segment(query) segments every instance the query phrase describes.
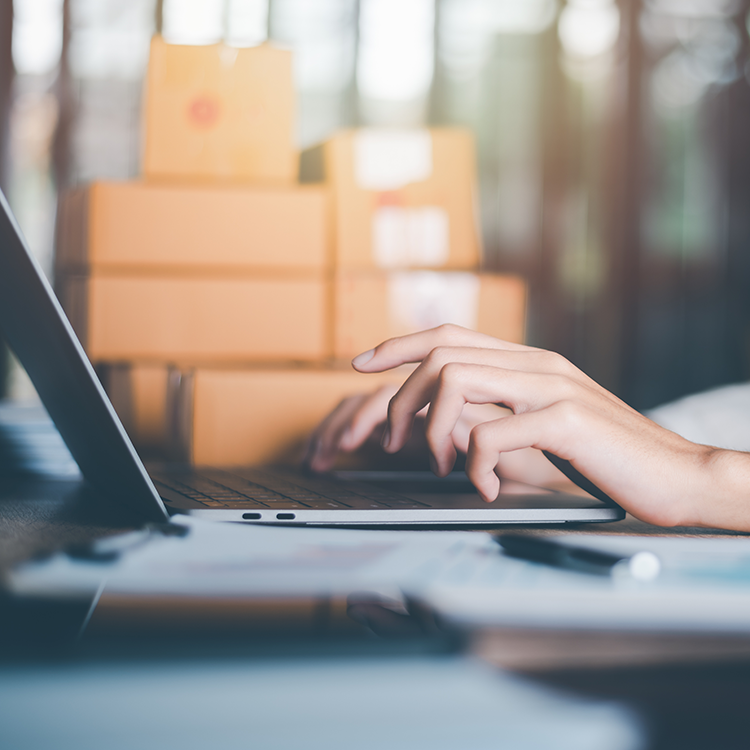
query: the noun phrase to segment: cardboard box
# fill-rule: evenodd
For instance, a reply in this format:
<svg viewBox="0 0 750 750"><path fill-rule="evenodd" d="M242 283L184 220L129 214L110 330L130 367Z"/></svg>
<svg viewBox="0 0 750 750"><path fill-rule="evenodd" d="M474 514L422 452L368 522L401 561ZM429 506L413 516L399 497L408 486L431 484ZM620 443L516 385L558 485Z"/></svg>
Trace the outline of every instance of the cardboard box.
<svg viewBox="0 0 750 750"><path fill-rule="evenodd" d="M192 418L182 421L190 427L187 442L191 462L198 465L231 465L299 461L308 438L315 427L347 396L370 391L386 382L400 383L403 378L391 373L371 376L348 370L317 370L221 371L197 369L192 376Z"/></svg>
<svg viewBox="0 0 750 750"><path fill-rule="evenodd" d="M295 100L291 52L266 45L242 49L219 44L204 46L168 45L159 35L152 39L146 84L143 172L149 178L180 178L194 180L233 180L290 184L297 180L297 153L294 146Z"/></svg>
<svg viewBox="0 0 750 750"><path fill-rule="evenodd" d="M260 367L237 369L180 369L136 364L132 365L109 365L103 369L103 382L122 421L137 447L153 455L206 465L236 465L299 461L308 438L316 426L347 396L372 391L385 383L401 384L412 369L404 368L389 373L365 375L346 369L317 369L297 367Z"/></svg>
<svg viewBox="0 0 750 750"><path fill-rule="evenodd" d="M335 254L338 267L357 269L427 268L477 270L481 259L476 203L476 174L474 144L470 131L454 128L426 130L367 129L342 131L322 145L303 153L300 176L303 182L324 181L331 189L333 197Z"/></svg>
<svg viewBox="0 0 750 750"><path fill-rule="evenodd" d="M445 323L452 323L519 344L524 341L527 291L525 282L518 277L485 273L421 271L369 272L341 271L335 280L334 357L349 359L387 339L435 327Z"/></svg>
<svg viewBox="0 0 750 750"><path fill-rule="evenodd" d="M134 181L130 182L95 182L86 187L66 191L61 198L58 215L56 266L61 272L116 271L150 271L191 272L276 269L321 271L330 265L327 196L325 189L311 187L271 188L214 188L162 185Z"/></svg>
<svg viewBox="0 0 750 750"><path fill-rule="evenodd" d="M317 361L330 356L330 283L321 277L188 278L91 275L63 277L57 287L61 301L90 358L95 361L145 360L176 363L276 361L292 360Z"/></svg>

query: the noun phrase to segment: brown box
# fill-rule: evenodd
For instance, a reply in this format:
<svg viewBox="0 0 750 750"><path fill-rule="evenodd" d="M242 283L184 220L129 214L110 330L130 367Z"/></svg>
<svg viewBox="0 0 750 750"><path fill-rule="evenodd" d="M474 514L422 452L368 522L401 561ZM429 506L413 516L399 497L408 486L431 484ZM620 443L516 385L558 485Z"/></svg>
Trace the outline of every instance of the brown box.
<svg viewBox="0 0 750 750"><path fill-rule="evenodd" d="M325 189L313 187L265 188L172 186L133 181L129 182L95 182L86 187L66 191L60 200L56 262L62 272L115 271L166 271L191 272L278 269L321 271L330 265L327 195Z"/></svg>
<svg viewBox="0 0 750 750"><path fill-rule="evenodd" d="M481 255L476 206L476 174L474 144L470 131L456 128L414 130L368 129L342 131L322 145L303 153L300 178L305 182L325 181L331 189L333 198L335 255L338 267L360 269L426 267L431 268L477 270Z"/></svg>
<svg viewBox="0 0 750 750"><path fill-rule="evenodd" d="M349 359L391 337L405 335L449 322L509 341L520 343L524 341L527 291L525 282L518 277L484 273L423 271L369 272L341 271L335 280L334 357Z"/></svg>
<svg viewBox="0 0 750 750"><path fill-rule="evenodd" d="M197 363L204 362L220 363L283 360L317 361L330 356L330 283L320 276L234 278L193 278L92 275L63 277L57 287L61 301L90 358L95 361L147 360L155 362Z"/></svg>
<svg viewBox="0 0 750 750"><path fill-rule="evenodd" d="M192 388L192 413L189 457L193 464L223 465L293 461L300 459L305 444L310 433L335 406L346 396L372 390L384 382L399 382L405 378L389 373L371 376L348 370L320 370L218 371L199 369L194 372Z"/></svg>
<svg viewBox="0 0 750 750"><path fill-rule="evenodd" d="M143 158L143 173L149 178L181 178L193 180L230 180L285 183L295 183L297 172L297 153L294 146L295 100L291 52L264 45L253 48L240 49L220 44L204 46L169 45L158 35L152 39L146 86L145 115L145 146Z"/></svg>
<svg viewBox="0 0 750 750"><path fill-rule="evenodd" d="M310 433L342 399L350 395L371 391L385 383L401 384L411 370L406 368L384 374L364 375L349 369L331 369L292 367L180 370L173 368L138 365L105 367L104 376L105 386L126 428L138 447L147 450L157 448L168 457L198 464L235 465L298 461Z"/></svg>

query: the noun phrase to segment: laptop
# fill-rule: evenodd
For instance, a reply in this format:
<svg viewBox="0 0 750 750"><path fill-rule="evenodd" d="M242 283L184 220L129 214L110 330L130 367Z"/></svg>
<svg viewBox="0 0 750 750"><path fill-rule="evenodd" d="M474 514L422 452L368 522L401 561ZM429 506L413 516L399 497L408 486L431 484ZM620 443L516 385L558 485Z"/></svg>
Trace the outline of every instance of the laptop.
<svg viewBox="0 0 750 750"><path fill-rule="evenodd" d="M292 468L244 467L233 469L171 465L145 467L123 427L48 282L28 248L4 195L0 194L0 331L31 379L43 403L87 481L102 494L138 513L146 521L166 521L172 513L184 513L216 521L303 525L393 527L455 527L616 521L624 517L624 511L594 486L583 487L596 495L589 498L503 480L497 501L487 505L462 472L440 480L428 472L341 472L323 477ZM566 461L549 457L575 481L585 482Z"/></svg>

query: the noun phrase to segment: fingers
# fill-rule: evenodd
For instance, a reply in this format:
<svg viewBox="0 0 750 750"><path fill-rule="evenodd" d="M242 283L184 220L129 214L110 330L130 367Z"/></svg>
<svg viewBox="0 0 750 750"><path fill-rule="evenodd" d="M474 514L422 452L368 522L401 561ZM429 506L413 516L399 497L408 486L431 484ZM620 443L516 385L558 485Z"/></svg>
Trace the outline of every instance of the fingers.
<svg viewBox="0 0 750 750"><path fill-rule="evenodd" d="M356 412L363 404L367 397L361 394L343 400L325 419L314 432L309 442L307 454L304 459L304 463L314 471L327 471L332 467L338 454L341 439Z"/></svg>
<svg viewBox="0 0 750 750"><path fill-rule="evenodd" d="M442 326L406 336L390 339L382 343L374 349L361 354L352 361L353 367L362 372L381 372L408 363L422 362L434 348L442 346L457 347L469 347L481 349L498 349L510 351L531 351L532 348L502 340L454 325L442 325Z"/></svg>
<svg viewBox="0 0 750 750"><path fill-rule="evenodd" d="M388 404L390 400L398 390L398 384L389 384L380 388L365 399L351 416L348 427L342 435L339 446L340 450L351 452L362 446L378 425L382 424L386 420Z"/></svg>
<svg viewBox="0 0 750 750"><path fill-rule="evenodd" d="M499 400L500 390L496 382L500 372L493 367L452 363L442 369L432 396L430 408L428 412L425 433L432 456L435 473L439 476L445 476L452 470L456 459L456 452L454 435L466 404L493 404Z"/></svg>
<svg viewBox="0 0 750 750"><path fill-rule="evenodd" d="M388 414L390 437L386 450L391 453L399 450L409 437L415 414L430 401L431 446L445 440L455 426L464 403L493 403L508 406L516 413L541 408L561 399L574 397L588 386L564 375L528 372L457 360L475 357L492 360L492 352L481 352L474 356L474 350L459 349L450 351L449 357L455 360L442 366L442 350L435 350L410 377L390 402Z"/></svg>
<svg viewBox="0 0 750 750"><path fill-rule="evenodd" d="M500 454L531 447L548 450L559 453L564 451L560 445L560 437L570 426L570 406L563 403L558 403L540 410L507 417L478 425L472 430L466 464L466 473L482 498L487 502L492 502L497 498L500 488L500 481L495 473Z"/></svg>
<svg viewBox="0 0 750 750"><path fill-rule="evenodd" d="M315 431L310 440L304 462L314 471L327 471L332 468L340 451L349 452L359 449L379 424L385 421L389 400L398 389L397 384L387 384L371 394L360 394L343 400Z"/></svg>
<svg viewBox="0 0 750 750"><path fill-rule="evenodd" d="M483 422L492 421L511 414L510 410L491 404L476 404L467 403L462 410L461 415L452 433L453 444L458 451L466 455L468 451L471 430L477 425ZM542 457L544 463L549 464L546 458Z"/></svg>
<svg viewBox="0 0 750 750"><path fill-rule="evenodd" d="M415 415L430 403L435 395L443 369L452 367L457 363L472 363L493 362L493 351L473 348L451 348L439 347L430 351L418 368L411 374L389 405L388 410L388 423L383 442L383 448L390 453L400 450L410 437ZM474 403L488 403L491 399L481 399Z"/></svg>

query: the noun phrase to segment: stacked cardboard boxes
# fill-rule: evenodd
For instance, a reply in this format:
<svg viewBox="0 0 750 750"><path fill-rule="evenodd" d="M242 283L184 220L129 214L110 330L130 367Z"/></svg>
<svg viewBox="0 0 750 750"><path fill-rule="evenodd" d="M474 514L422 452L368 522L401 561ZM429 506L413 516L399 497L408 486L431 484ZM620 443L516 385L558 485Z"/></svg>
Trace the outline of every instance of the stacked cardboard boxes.
<svg viewBox="0 0 750 750"><path fill-rule="evenodd" d="M331 293L328 231L326 217L327 195L323 189L298 186L271 188L232 186L199 187L146 182L97 183L67 194L60 204L57 273L60 298L93 361L162 360L185 364L280 360L322 361L330 350L328 319Z"/></svg>
<svg viewBox="0 0 750 750"><path fill-rule="evenodd" d="M473 139L466 130L455 128L431 129L361 129L340 132L325 143L301 154L301 177L304 182L324 184L330 189L334 243L334 311L333 356L345 360L385 339L451 322L515 342L524 340L526 287L517 277L480 273L481 251L476 210L476 172Z"/></svg>
<svg viewBox="0 0 750 750"><path fill-rule="evenodd" d="M344 131L301 157L302 184L297 181L299 157L293 146L294 111L291 54L268 46L239 50L220 45L193 47L167 45L157 36L152 43L146 92L144 179L130 182L97 182L65 193L59 207L56 281L60 298L91 359L96 363L125 425L143 450L201 463L232 464L292 459L306 435L343 397L394 379L393 375L365 376L353 372L344 361L386 338L450 321L513 341L523 340L526 287L518 278L478 273L480 250L474 210L474 157L471 137L460 129Z"/></svg>

